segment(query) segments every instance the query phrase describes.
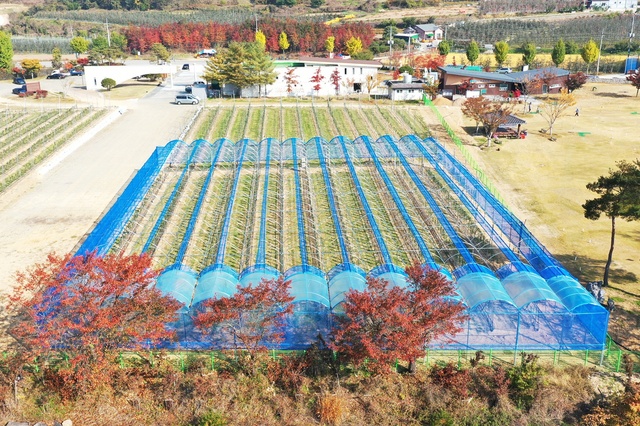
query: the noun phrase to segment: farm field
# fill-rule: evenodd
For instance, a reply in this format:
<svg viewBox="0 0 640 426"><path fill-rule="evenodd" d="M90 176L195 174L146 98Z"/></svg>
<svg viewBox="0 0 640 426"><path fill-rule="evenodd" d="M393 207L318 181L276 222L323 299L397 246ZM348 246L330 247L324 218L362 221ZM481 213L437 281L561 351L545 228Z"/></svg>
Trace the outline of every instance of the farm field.
<svg viewBox="0 0 640 426"><path fill-rule="evenodd" d="M328 140L338 135L343 135L352 139L363 134L375 139L387 134L398 138L411 133L423 138L430 136L428 125L422 116L423 112L416 104L391 107L387 104L369 103L358 103L338 101L320 106L302 102L297 104L251 103L239 101L234 103L225 102L209 105L199 116L184 139L187 143L201 138L211 143L220 138L227 138L234 142L247 138L259 141L269 137L274 137L283 141L290 138L299 138L306 141L318 135Z"/></svg>
<svg viewBox="0 0 640 426"><path fill-rule="evenodd" d="M107 109L79 108L49 109L37 112L32 110L28 114L21 110L6 110L2 115L0 123L0 192L50 157L78 134L88 128L107 113Z"/></svg>
<svg viewBox="0 0 640 426"><path fill-rule="evenodd" d="M242 150L239 143L232 149L227 141L223 148L217 140L224 138L236 143L246 138L258 142L275 134L283 139L299 138L296 146L299 157L314 156L315 143L303 143L317 135L329 140L342 131L352 139L366 133L374 140L388 134L397 139L411 133L427 138L430 131L415 106L391 107L374 104L358 105L343 103L327 106L305 104L277 106L239 102L210 106L201 112L185 138L187 142L203 139L213 144L211 155L218 151L221 159L213 171L202 160L203 153L193 154L194 159L175 160L158 178L111 250L129 252L149 251L153 253L156 265L163 268L181 262L197 272L219 261L238 271L257 263L266 263L284 271L303 262L326 272L343 261L335 235L335 228L329 204L337 204L339 221L343 222L347 249L354 261L366 271L385 261L372 244L371 224L367 219L345 160L331 160L330 180L338 197L327 199L323 170L317 160L304 160L306 168L295 168L291 160L271 161L269 171L264 169L267 163L254 158L265 158L265 142L259 147L252 143ZM390 243L391 262L402 266L422 257L388 196L377 173L364 163L357 166L359 184L370 198L373 216L383 238ZM399 165L387 164L393 180L402 191L411 191ZM274 158L294 148L292 142L282 145L276 140L267 153ZM414 219L438 221L413 206L410 213ZM443 184L425 168L421 173L438 190ZM409 206L419 201L407 193L402 200ZM434 230L424 228L421 233L434 236ZM185 162L194 161L184 175ZM302 223L304 231L301 235L295 223ZM332 148L329 156L341 155ZM237 169L233 162L245 165ZM222 233L228 237L219 243ZM443 257L438 261L451 263Z"/></svg>

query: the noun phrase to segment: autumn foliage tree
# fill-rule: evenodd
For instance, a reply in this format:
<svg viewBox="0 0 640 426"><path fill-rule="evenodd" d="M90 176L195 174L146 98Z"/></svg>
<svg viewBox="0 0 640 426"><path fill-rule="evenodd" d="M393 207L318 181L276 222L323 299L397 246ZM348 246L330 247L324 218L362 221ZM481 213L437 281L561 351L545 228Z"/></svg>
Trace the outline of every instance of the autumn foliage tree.
<svg viewBox="0 0 640 426"><path fill-rule="evenodd" d="M543 99L540 105L540 113L549 125L548 130L550 137L553 137L553 126L558 119L565 114L568 108L576 104L575 98L573 94L569 93L567 89L563 88L558 95L552 97L548 95L545 99Z"/></svg>
<svg viewBox="0 0 640 426"><path fill-rule="evenodd" d="M639 91L640 93L640 73L638 70L634 70L626 76L626 80L630 82L631 82L632 86L636 88L636 96L637 98Z"/></svg>
<svg viewBox="0 0 640 426"><path fill-rule="evenodd" d="M340 72L337 68L331 73L330 78L331 83L334 87L336 95L339 95L341 76Z"/></svg>
<svg viewBox="0 0 640 426"><path fill-rule="evenodd" d="M325 76L321 74L321 70L319 66L316 71L312 76L310 79L310 83L314 83L313 88L313 89L317 94L321 89L321 84L322 80L324 80Z"/></svg>
<svg viewBox="0 0 640 426"><path fill-rule="evenodd" d="M397 360L409 361L409 370L414 371L416 359L424 354L425 346L438 337L459 332L459 323L464 320L463 306L450 298L454 295L454 284L439 272L415 263L406 269L408 286L405 288L397 286L393 287L384 279L368 277L366 290L348 290L343 304L344 314L336 316L336 325L331 347L347 360L359 367L366 363L368 369L379 372L389 371L389 367Z"/></svg>
<svg viewBox="0 0 640 426"><path fill-rule="evenodd" d="M581 72L578 72L574 74L569 74L567 79L566 84L567 89L571 92L580 88L587 82L587 75Z"/></svg>
<svg viewBox="0 0 640 426"><path fill-rule="evenodd" d="M162 294L153 284L159 273L151 268L151 258L146 255L109 255L101 257L92 252L82 256L61 256L51 253L45 262L17 274L15 287L9 297L10 303L9 307L13 315L9 331L29 356L49 358L54 355L64 353L68 360L68 368L64 370L64 383L74 390L75 394L106 379L101 375L114 358L116 351L122 349L135 350L173 339L174 333L167 324L175 321L180 303L171 297Z"/></svg>
<svg viewBox="0 0 640 426"><path fill-rule="evenodd" d="M474 98L470 98L466 100L462 107L463 114L476 121L476 133L481 123L484 127L485 133L489 137L497 130L499 126L505 123L512 111L510 108L504 105L490 100L482 96Z"/></svg>
<svg viewBox="0 0 640 426"><path fill-rule="evenodd" d="M287 316L293 312L292 302L294 298L289 294L290 282L281 277L276 280L269 280L263 279L259 284L246 286L238 285L236 292L233 296L208 299L201 303L195 318L195 325L218 346L239 349L245 349L252 360L256 353L270 346L279 344L284 338L284 326Z"/></svg>
<svg viewBox="0 0 640 426"><path fill-rule="evenodd" d="M285 72L283 77L285 81L286 89L287 93L290 94L293 92L293 88L299 83L297 77L295 73L295 68L288 68Z"/></svg>

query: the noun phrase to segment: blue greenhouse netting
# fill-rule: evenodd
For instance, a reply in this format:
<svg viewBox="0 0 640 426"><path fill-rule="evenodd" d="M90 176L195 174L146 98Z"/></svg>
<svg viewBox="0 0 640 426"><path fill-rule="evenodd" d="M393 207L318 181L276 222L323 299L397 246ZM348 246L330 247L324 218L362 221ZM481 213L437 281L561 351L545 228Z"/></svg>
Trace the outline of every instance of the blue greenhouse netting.
<svg viewBox="0 0 640 426"><path fill-rule="evenodd" d="M137 246L152 254L157 266L164 268L155 286L184 305L175 327L181 348L233 347L233 340L221 333L211 340L194 328L192 319L205 299L233 296L238 287L281 276L290 281L295 310L287 324L283 349L308 347L319 335L326 336L331 326L331 315L341 313L346 291L365 289L367 276L378 277L398 286L407 286L403 266L391 262L403 250L429 267L437 268L456 284L458 302L465 305L468 318L457 333L435 341L432 346L454 349L511 349L598 350L604 347L609 314L490 192L437 141L409 135L399 140L387 135L374 141L365 135L353 140L340 136L329 141L316 137L306 142L298 139L231 142L222 138L211 144L201 139L189 145L177 140L154 152L81 246L79 254L96 249L101 255L116 249L119 238L141 242Z"/></svg>

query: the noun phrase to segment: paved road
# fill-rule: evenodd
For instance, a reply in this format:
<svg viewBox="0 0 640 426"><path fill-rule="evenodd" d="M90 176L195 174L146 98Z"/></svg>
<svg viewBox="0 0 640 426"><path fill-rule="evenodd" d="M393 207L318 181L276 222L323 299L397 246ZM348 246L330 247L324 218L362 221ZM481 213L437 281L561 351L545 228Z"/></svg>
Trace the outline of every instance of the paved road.
<svg viewBox="0 0 640 426"><path fill-rule="evenodd" d="M52 251L63 253L71 251L82 237L88 232L113 199L139 167L141 167L156 147L177 138L196 111L198 106L172 104L174 97L188 83L193 82L193 73L179 73L174 80L175 88L157 87L143 99L125 102L120 108L121 114L116 110L114 122L83 143L79 139L76 148L38 172L34 171L0 196L0 292L12 286L15 272L45 259L46 254Z"/></svg>

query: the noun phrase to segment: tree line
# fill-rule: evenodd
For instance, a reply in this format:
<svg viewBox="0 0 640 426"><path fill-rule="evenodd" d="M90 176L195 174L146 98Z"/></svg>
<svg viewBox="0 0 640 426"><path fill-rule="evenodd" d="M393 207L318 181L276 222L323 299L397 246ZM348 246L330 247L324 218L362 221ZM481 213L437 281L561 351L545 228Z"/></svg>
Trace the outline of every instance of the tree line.
<svg viewBox="0 0 640 426"><path fill-rule="evenodd" d="M255 27L253 22L246 22L240 25L226 24L211 22L206 24L195 23L171 24L166 24L155 27L138 27L130 26L124 30L130 50L145 52L155 43L161 43L170 49L181 49L193 52L203 48L226 46L232 42L251 42L255 40ZM325 40L332 35L335 39L335 46L338 51L345 50L347 41L354 37L359 38L365 49L370 45L374 38L375 34L373 27L369 24L357 22L348 22L335 26L327 26L323 23L288 19L284 20L275 20L260 21L259 30L265 37L265 47L268 52L276 53L282 50L279 41L281 33L286 33L289 43L288 52L307 53L323 52Z"/></svg>

